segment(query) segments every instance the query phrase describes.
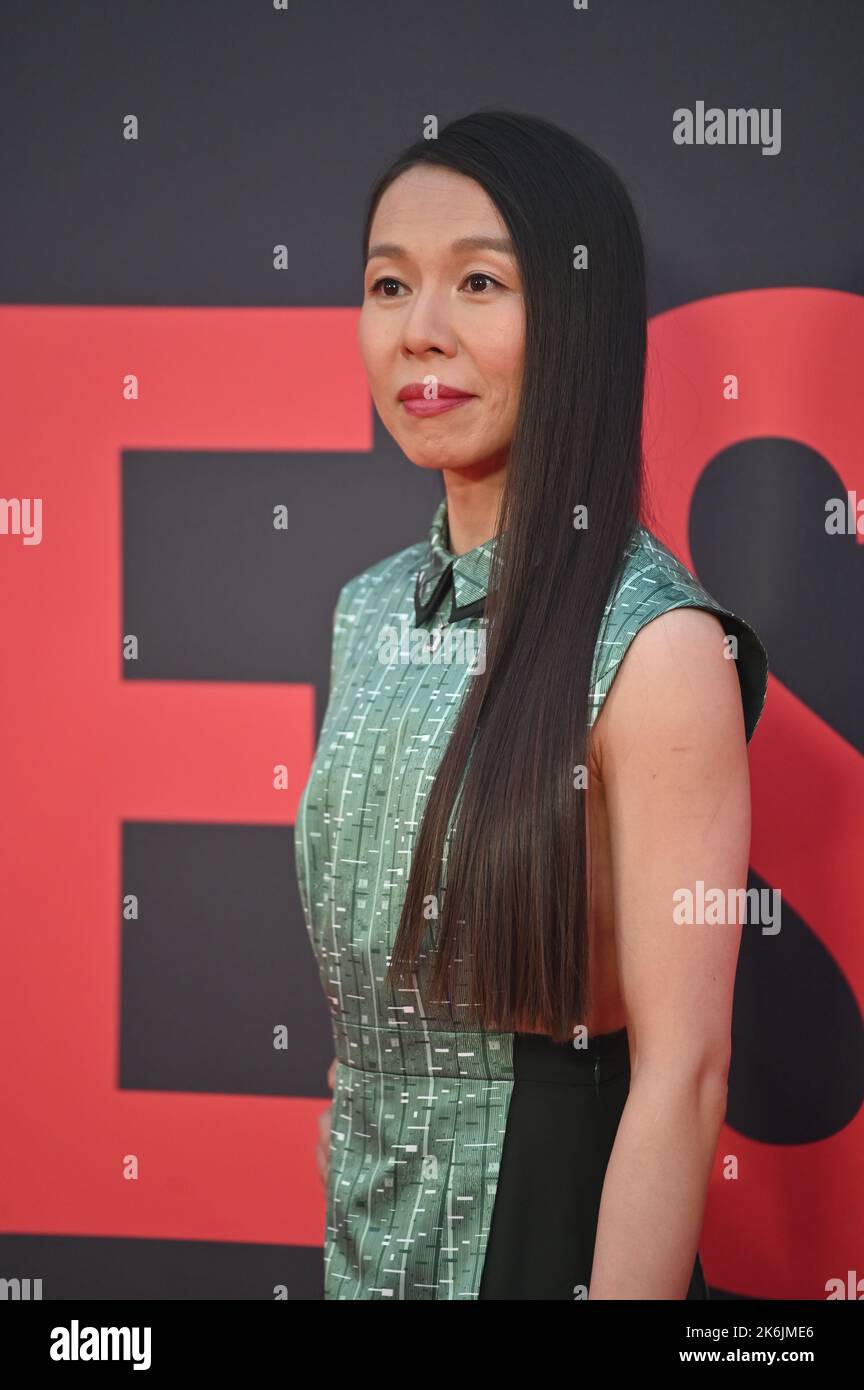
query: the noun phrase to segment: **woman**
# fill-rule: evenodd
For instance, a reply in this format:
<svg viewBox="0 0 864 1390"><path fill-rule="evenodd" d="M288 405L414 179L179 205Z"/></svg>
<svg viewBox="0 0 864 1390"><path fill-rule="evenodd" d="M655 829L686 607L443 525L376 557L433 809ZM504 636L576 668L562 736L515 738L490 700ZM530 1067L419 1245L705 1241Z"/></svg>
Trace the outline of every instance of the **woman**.
<svg viewBox="0 0 864 1390"><path fill-rule="evenodd" d="M725 1109L733 986L741 926L682 925L674 894L698 882L730 890L746 883L750 824L747 746L766 699L767 657L753 629L714 600L643 522L641 431L646 334L643 248L631 202L613 170L586 146L547 122L506 112L474 113L406 150L374 187L367 217L360 345L376 409L409 461L441 473L445 493L426 538L393 554L343 586L335 612L330 697L318 749L297 817L297 865L304 911L332 1016L336 1056L325 1243L327 1299L675 1299L708 1297L697 1249L709 1176Z"/></svg>

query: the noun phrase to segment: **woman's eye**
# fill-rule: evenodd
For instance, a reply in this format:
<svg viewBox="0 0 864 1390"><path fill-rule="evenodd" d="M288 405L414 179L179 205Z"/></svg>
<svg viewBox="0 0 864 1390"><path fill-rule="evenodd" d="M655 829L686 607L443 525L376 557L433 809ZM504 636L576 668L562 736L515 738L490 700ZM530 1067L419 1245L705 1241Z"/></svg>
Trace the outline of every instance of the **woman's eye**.
<svg viewBox="0 0 864 1390"><path fill-rule="evenodd" d="M380 287L384 285L394 285L398 286L402 283L392 277L379 277L370 287L370 294L374 294L378 293ZM398 295L387 294L383 297L389 297L394 298Z"/></svg>
<svg viewBox="0 0 864 1390"><path fill-rule="evenodd" d="M501 284L489 274L482 272L475 272L470 274L466 277L466 281L484 280L495 286L499 286Z"/></svg>
<svg viewBox="0 0 864 1390"><path fill-rule="evenodd" d="M375 280L369 288L370 295L382 294L386 298L399 298L398 289L403 283L392 277L384 276ZM500 287L500 282L490 275L484 272L473 272L466 276L463 285L478 281L485 281L494 286ZM384 286L395 286L398 290L394 293L383 289ZM483 288L478 292L472 291L472 297L477 297L483 293Z"/></svg>

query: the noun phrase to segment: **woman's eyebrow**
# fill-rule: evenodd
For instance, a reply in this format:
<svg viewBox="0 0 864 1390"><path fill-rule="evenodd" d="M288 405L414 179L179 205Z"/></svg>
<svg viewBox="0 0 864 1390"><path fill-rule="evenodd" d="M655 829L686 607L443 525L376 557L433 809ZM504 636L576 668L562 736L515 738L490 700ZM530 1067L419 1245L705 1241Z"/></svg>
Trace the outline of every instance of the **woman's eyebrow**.
<svg viewBox="0 0 864 1390"><path fill-rule="evenodd" d="M491 250L513 257L515 253L513 245L509 238L482 235L459 238L451 244L450 250L455 253L466 251ZM409 254L405 247L395 243L380 242L370 247L367 256L367 261L379 256L394 259L406 258Z"/></svg>

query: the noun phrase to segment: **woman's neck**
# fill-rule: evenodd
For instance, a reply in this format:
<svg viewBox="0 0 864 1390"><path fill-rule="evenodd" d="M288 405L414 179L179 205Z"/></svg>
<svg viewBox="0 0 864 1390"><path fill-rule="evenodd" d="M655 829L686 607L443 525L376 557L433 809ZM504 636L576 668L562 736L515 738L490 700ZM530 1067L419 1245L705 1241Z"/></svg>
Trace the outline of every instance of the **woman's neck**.
<svg viewBox="0 0 864 1390"><path fill-rule="evenodd" d="M456 555L462 555L489 540L496 532L499 506L504 483L505 471L502 465L490 469L442 470L447 500L447 514L450 551Z"/></svg>

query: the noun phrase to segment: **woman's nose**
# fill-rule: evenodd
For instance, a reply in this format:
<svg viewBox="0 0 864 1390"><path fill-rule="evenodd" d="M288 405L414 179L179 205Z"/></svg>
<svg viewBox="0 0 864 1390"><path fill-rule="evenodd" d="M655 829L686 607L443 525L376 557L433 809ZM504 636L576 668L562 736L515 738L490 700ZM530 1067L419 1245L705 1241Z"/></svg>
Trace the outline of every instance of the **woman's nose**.
<svg viewBox="0 0 864 1390"><path fill-rule="evenodd" d="M403 341L406 348L415 353L436 349L449 354L455 350L456 335L448 313L440 297L431 293L421 293L414 299L403 321Z"/></svg>

